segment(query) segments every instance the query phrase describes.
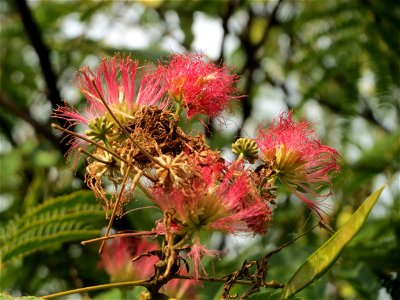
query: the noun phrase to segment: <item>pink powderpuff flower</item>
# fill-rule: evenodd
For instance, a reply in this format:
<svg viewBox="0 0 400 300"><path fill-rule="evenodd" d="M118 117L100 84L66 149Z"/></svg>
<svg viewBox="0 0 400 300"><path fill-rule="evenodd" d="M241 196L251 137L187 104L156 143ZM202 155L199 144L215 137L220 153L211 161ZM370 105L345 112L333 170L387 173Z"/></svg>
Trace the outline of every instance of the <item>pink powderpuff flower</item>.
<svg viewBox="0 0 400 300"><path fill-rule="evenodd" d="M169 63L165 66L160 66L156 73L158 77L164 76L166 88L169 94L178 104L186 108L188 119L195 115L202 114L213 117L219 115L223 109L227 108L228 104L230 100L240 98L233 94L237 91L233 86L238 80L238 76L229 74L229 70L224 66L219 67L211 62L204 62L204 55L198 54L175 54L170 59Z"/></svg>
<svg viewBox="0 0 400 300"><path fill-rule="evenodd" d="M156 242L151 242L144 239L132 238L131 239L125 238L115 238L117 239L108 240L101 255L101 264L109 275L112 282L118 282L138 280L148 279L154 272L154 264L158 262L157 256L143 257L132 263L132 259L142 254L145 254L149 251L158 249L158 246Z"/></svg>
<svg viewBox="0 0 400 300"><path fill-rule="evenodd" d="M75 84L85 96L87 100L87 104L82 113L72 107L64 106L57 108L54 113L54 117L66 120L71 126L82 124L93 130L108 131L112 129L110 124L114 123L101 99L102 97L122 124L132 119L134 114L141 105L153 106L157 105L165 106L163 99L165 92L164 86L160 85L161 79L150 75L148 68L139 68L138 62L133 60L129 57L122 57L118 54L112 57L103 59L97 69L93 71L86 67L80 69L75 78ZM71 151L86 143L81 140L74 138L71 143ZM138 78L141 72L140 82Z"/></svg>
<svg viewBox="0 0 400 300"><path fill-rule="evenodd" d="M112 282L120 282L140 280L144 280L150 278L154 272L154 265L158 262L158 258L155 256L144 256L133 262L132 259L140 255L145 254L151 251L159 249L158 244L144 239L134 238L119 238L107 241L103 252L101 256L101 264L109 275ZM180 280L176 279L170 281L163 286L161 292L162 292L175 299L196 299L195 280ZM185 272L181 271L181 275L185 275Z"/></svg>
<svg viewBox="0 0 400 300"><path fill-rule="evenodd" d="M188 255L193 260L195 277L198 277L201 270L205 273L200 260L201 256L213 254L202 245L199 240L200 232L207 232L219 231L224 233L235 234L241 232L264 233L269 224L271 210L258 196L249 197L253 192L249 184L248 174L244 172L242 163L237 163L227 166L221 162L208 166L200 166L194 161L191 165L198 169L197 176L191 179L190 190L183 190L175 187L169 188L159 187L153 188L154 202L164 211L172 214L172 222L171 227L175 233L192 237L192 248ZM165 233L161 220L158 224L157 231L161 234ZM263 224L255 224L256 220Z"/></svg>
<svg viewBox="0 0 400 300"><path fill-rule="evenodd" d="M314 201L318 199L322 200L329 196L331 192L324 194L319 194L319 190L325 187L331 187L332 183L330 177L331 172L339 171L339 167L338 163L339 155L336 150L325 145L322 145L310 123L306 121L295 123L292 119L292 113L288 112L287 117L283 114L274 120L271 126L266 129L259 129L256 141L261 151L260 159L264 162L266 166L272 168L271 180L279 179L286 187L321 217L322 210L318 205L320 201Z"/></svg>
<svg viewBox="0 0 400 300"><path fill-rule="evenodd" d="M199 283L195 280L191 279L171 279L168 283L161 287L160 292L168 296L173 299L182 300L189 299L194 300L198 299L196 292L196 287ZM181 270L179 275L187 275L186 271Z"/></svg>

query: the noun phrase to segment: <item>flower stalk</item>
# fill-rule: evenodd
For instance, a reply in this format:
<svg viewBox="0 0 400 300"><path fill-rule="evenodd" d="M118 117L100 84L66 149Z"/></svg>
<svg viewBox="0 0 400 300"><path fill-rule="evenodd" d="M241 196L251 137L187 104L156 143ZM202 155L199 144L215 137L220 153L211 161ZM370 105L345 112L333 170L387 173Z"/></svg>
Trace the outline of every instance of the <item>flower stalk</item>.
<svg viewBox="0 0 400 300"><path fill-rule="evenodd" d="M128 165L123 181L121 185L120 192L115 202L111 217L109 222L105 233L105 237L107 237L111 229L114 220L116 216L116 213L121 201L124 191L127 180L129 176L129 173L131 169L131 165ZM103 240L99 249L99 253L101 254L103 250L105 243L106 240ZM141 171L139 171L135 176L137 182L141 175Z"/></svg>
<svg viewBox="0 0 400 300"><path fill-rule="evenodd" d="M90 144L92 144L97 147L109 153L118 159L126 163L127 163L127 161L111 149L110 149L95 141L90 139L85 136L74 132L64 128L56 124L52 123L51 126L56 129L64 132L70 135L72 135L89 143Z"/></svg>

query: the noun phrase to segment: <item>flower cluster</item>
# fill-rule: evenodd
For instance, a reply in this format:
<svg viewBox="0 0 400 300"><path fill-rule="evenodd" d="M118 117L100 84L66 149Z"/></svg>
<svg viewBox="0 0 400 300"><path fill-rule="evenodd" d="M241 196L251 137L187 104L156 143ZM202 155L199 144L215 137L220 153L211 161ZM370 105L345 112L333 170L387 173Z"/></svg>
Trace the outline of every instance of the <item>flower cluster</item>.
<svg viewBox="0 0 400 300"><path fill-rule="evenodd" d="M234 83L239 79L224 66L219 66L204 60L204 56L197 54L177 54L170 57L167 63L143 67L128 57L117 56L103 60L97 70L82 68L76 77L77 85L88 100L83 113L67 106L56 109L55 116L67 120L71 126L80 124L86 127L82 134L55 126L73 136L71 152L87 156L85 181L102 203L110 222L106 234L106 239L114 219L122 214L125 203L132 199L135 188L140 188L162 212L162 218L154 220L155 228L149 232L163 238L162 247L148 244L141 250L141 242L136 245L136 255L152 253L151 268L141 267L143 276L152 276L156 286L163 286L181 271L182 262L191 261L194 278L206 273L201 262L203 257L217 254L214 250L208 250L206 237L217 231L226 234L267 234L270 225L276 196L276 181L278 180L321 216L321 210L318 199L324 198L328 194L320 194L322 188L331 188L330 172L338 170L338 155L335 150L320 143L308 121L294 122L291 113L280 115L268 129L260 128L255 139L245 138L238 139L232 146L232 151L238 156L234 162L228 161L221 156L220 152L209 147L202 132L195 135L187 133L178 124L184 110L188 119L198 115L216 116L229 106L230 100L242 98L235 94ZM130 262L131 252L125 242L116 240L106 247L103 256L104 266L114 280L132 280L134 276ZM111 187L115 187L114 192L109 192Z"/></svg>
<svg viewBox="0 0 400 300"><path fill-rule="evenodd" d="M153 189L153 200L164 212L169 213L175 231L186 240L190 240L192 246L188 256L192 258L195 267L194 271L197 278L199 274L199 267L204 270L201 266L200 258L202 253L207 253L206 249L201 245L200 232L211 232L216 231L233 234L241 232L260 233L267 232L271 215L271 211L269 207L253 189L247 172L243 169L243 164L238 163L228 166L222 162L216 162L211 165L202 166L193 159L190 164L195 170L196 175L190 178L190 188L186 189L165 185ZM160 234L166 234L166 228L162 225L157 228ZM164 220L160 223L164 225Z"/></svg>
<svg viewBox="0 0 400 300"><path fill-rule="evenodd" d="M237 80L237 76L229 74L229 72L224 66L220 67L210 63L204 62L202 55L175 54L166 66L161 66L158 71L157 77L162 76L167 90L172 99L178 103L178 107L184 106L187 110L187 117L190 118L195 115L202 114L210 116L216 116L226 107L230 100L236 98L234 84Z"/></svg>
<svg viewBox="0 0 400 300"><path fill-rule="evenodd" d="M131 281L145 279L152 275L153 270L153 266L157 261L157 257L145 257L135 262L131 261L137 256L150 251L158 249L157 243L145 240L146 239L130 238L132 239L124 238L114 239L106 242L104 249L101 255L101 267L103 267L113 282Z"/></svg>
<svg viewBox="0 0 400 300"><path fill-rule="evenodd" d="M330 189L328 193L320 195L319 191L325 186L329 188L332 184L329 174L339 170L338 161L339 156L336 150L327 146L321 144L316 135L309 122L305 121L295 123L292 118L292 114L290 111L286 117L283 114L277 118L269 128L265 129L260 128L256 140L257 144L261 151L260 158L264 165L264 170L270 172L269 183L273 184L276 179L279 179L289 191L293 192L298 198L304 202L321 217L322 210L319 206L320 202L314 200L324 199L330 195Z"/></svg>

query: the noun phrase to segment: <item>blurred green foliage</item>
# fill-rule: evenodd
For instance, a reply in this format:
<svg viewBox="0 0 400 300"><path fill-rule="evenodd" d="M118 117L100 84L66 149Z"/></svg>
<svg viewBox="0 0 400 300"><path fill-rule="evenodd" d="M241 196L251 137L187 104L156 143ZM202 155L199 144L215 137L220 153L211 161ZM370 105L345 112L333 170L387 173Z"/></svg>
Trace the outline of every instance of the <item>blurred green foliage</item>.
<svg viewBox="0 0 400 300"><path fill-rule="evenodd" d="M335 190L332 200L331 227L338 228L372 191L386 181L387 187L364 228L335 265L325 276L298 294L302 299L398 299L400 295L400 187L400 132L399 127L400 57L400 2L391 0L279 1L245 0L207 1L162 1L67 1L45 0L41 1L7 0L1 2L0 145L0 225L9 235L9 224L38 209L45 199L67 194L83 188L82 176L83 166L75 173L66 165L64 155L67 149L49 126L51 111L65 100L77 107L84 105L84 100L71 83L74 73L82 65L95 66L100 57L120 52L130 54L141 61L155 61L173 51L214 51L211 58L234 66L235 71L242 76L239 86L247 97L233 107L234 113L227 113L223 129L218 119L210 123L209 144L222 149L229 147L234 137L253 135L258 122L269 123L281 110L292 109L298 119L304 117L315 123L323 142L338 149L342 156L342 171L335 181ZM93 245L83 247L71 240L29 255L2 262L0 289L12 295L42 295L58 291L108 282L106 274L98 268L97 247ZM294 198L282 194L275 212L271 231L267 236L243 240L216 236L211 240L213 247L230 251L227 257L209 263L217 274L222 276L239 268L245 259L256 259L311 227L313 222L309 211ZM315 230L270 259L268 279L286 282L311 253L330 237L324 230ZM155 212L146 210L128 214L114 224L117 230L152 228ZM221 283L203 283L200 299L212 299L221 294ZM222 41L218 44L196 46L200 33L211 36L221 33ZM23 22L26 18L26 3L37 30ZM208 32L207 23L217 24L218 30ZM237 286L238 293L245 293L245 287ZM2 249L11 241L2 239ZM101 294L94 293L90 296L102 299ZM274 292L262 290L272 297ZM190 128L200 128L195 124L190 124ZM263 295L251 299L265 299Z"/></svg>

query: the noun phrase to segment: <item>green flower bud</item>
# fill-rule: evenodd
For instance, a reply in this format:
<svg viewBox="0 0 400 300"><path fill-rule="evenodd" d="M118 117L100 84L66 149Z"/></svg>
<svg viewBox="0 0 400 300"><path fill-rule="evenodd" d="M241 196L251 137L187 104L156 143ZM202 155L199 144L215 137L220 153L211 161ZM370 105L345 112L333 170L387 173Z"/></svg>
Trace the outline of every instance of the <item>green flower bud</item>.
<svg viewBox="0 0 400 300"><path fill-rule="evenodd" d="M85 134L95 140L100 141L106 141L107 139L107 135L112 133L114 123L109 121L106 117L102 116L104 117L98 117L93 120L90 121L88 125L89 129L85 131Z"/></svg>
<svg viewBox="0 0 400 300"><path fill-rule="evenodd" d="M257 144L253 139L247 138L239 138L236 142L232 144L232 152L238 155L243 157L251 163L254 163L255 161L258 157L258 148Z"/></svg>

